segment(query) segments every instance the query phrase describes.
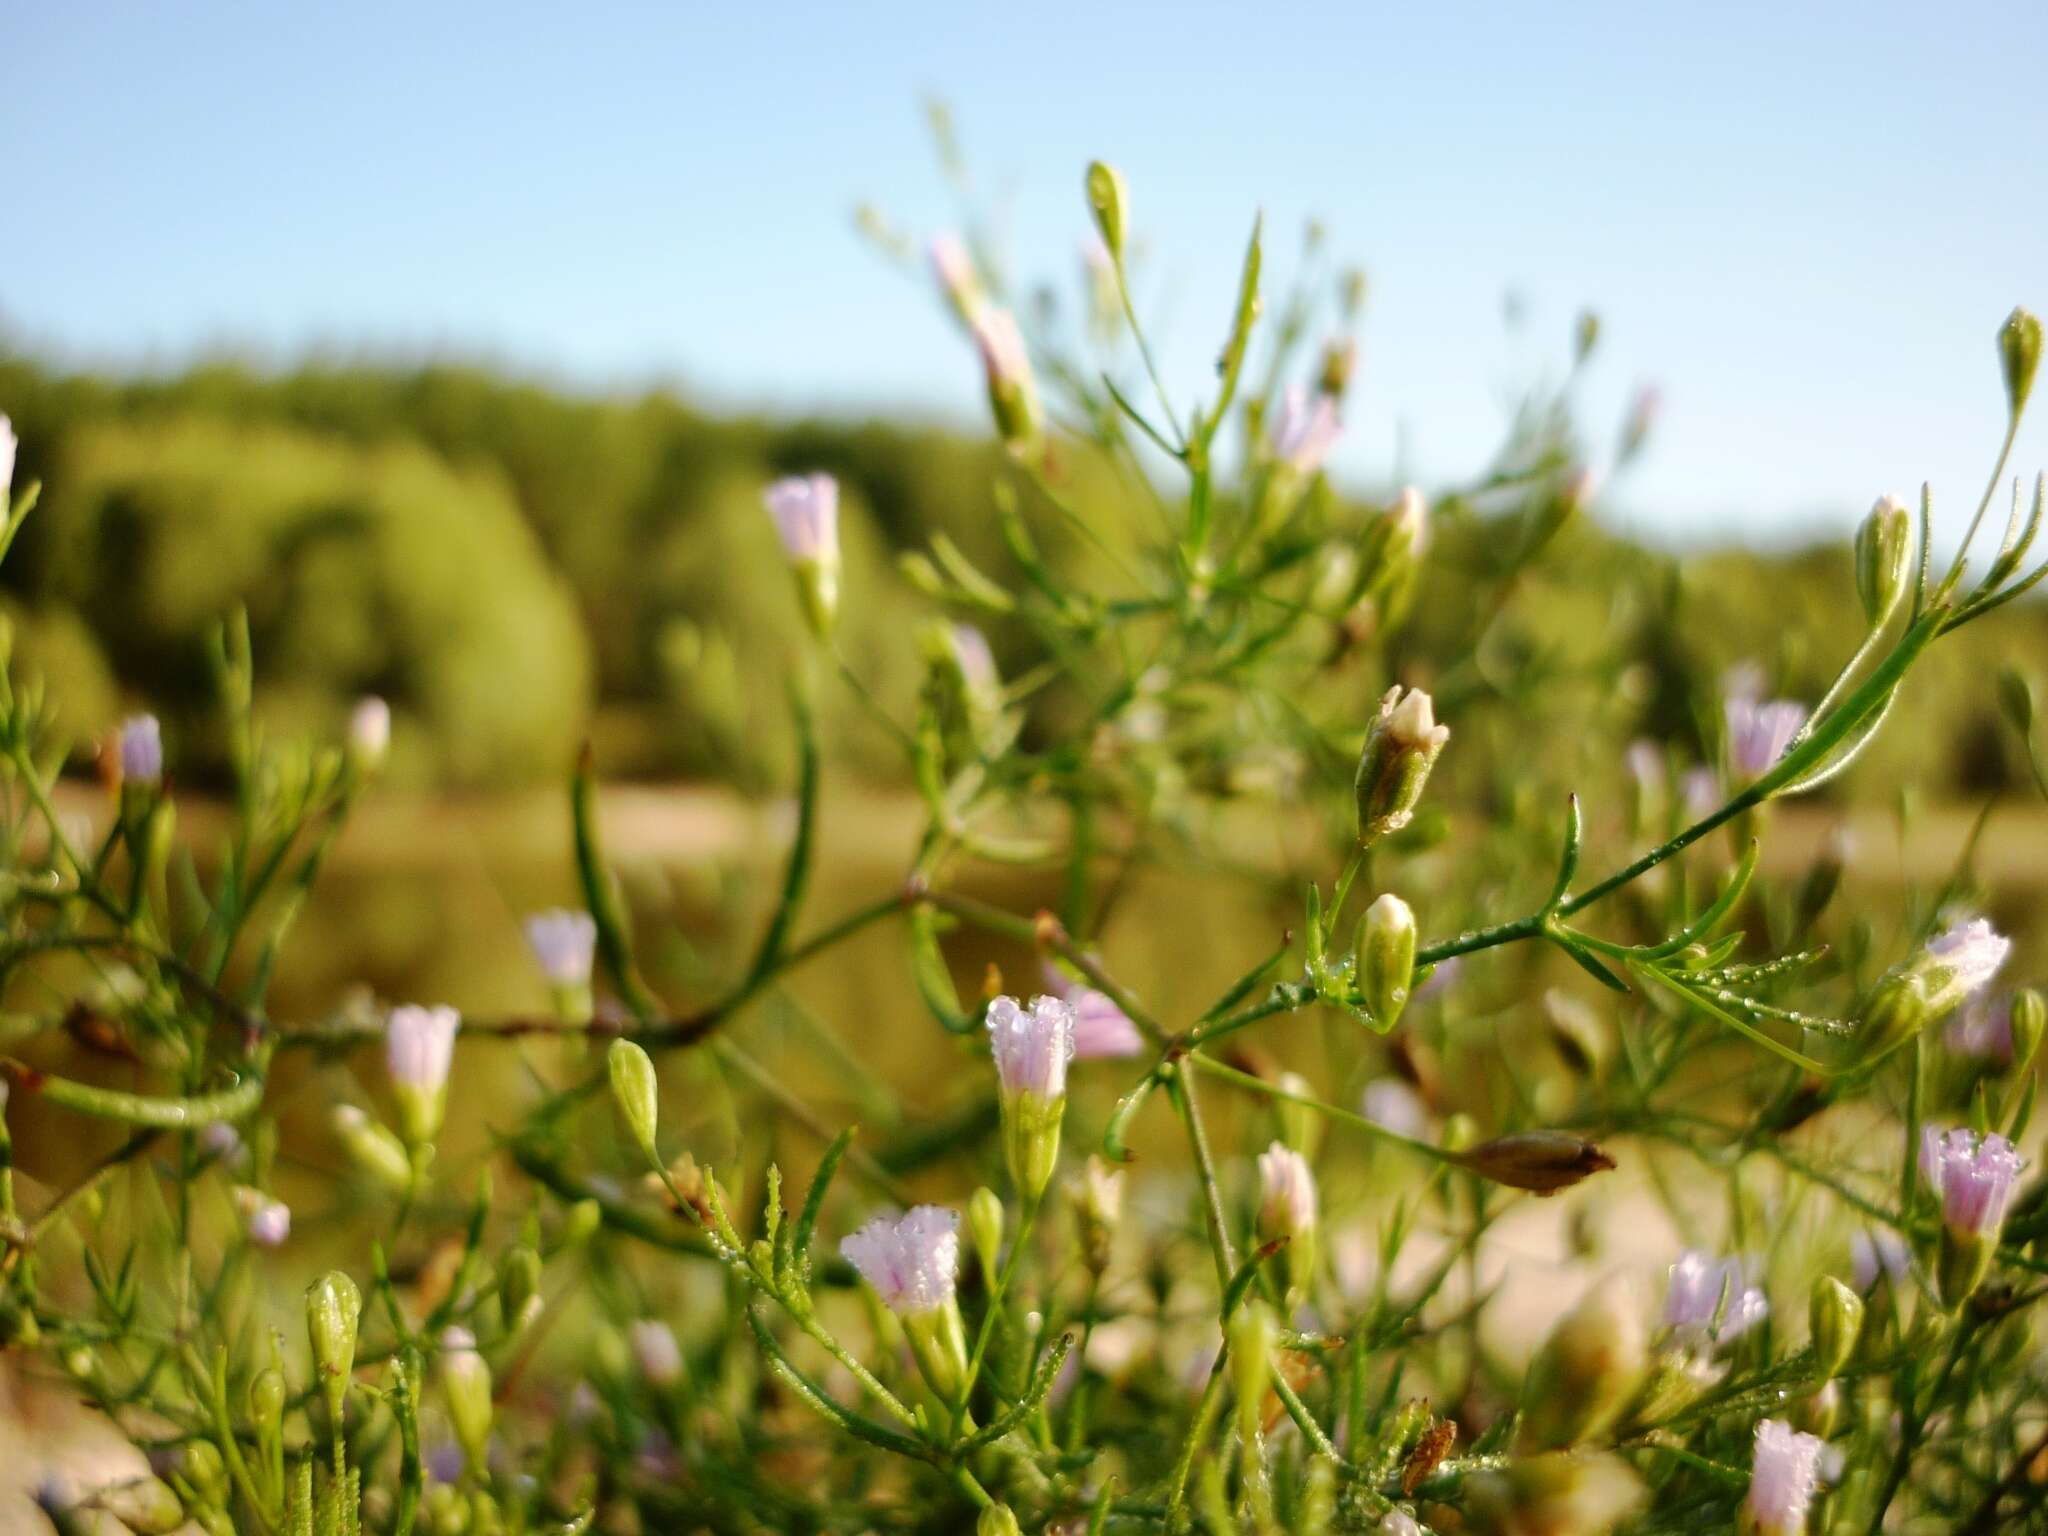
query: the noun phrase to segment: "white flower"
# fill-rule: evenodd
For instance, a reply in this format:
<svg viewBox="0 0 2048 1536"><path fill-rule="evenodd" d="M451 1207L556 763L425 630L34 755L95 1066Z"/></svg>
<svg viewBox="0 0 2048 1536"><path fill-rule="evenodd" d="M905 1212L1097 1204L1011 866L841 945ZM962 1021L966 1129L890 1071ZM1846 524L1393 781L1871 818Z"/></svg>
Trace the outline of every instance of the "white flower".
<svg viewBox="0 0 2048 1536"><path fill-rule="evenodd" d="M1755 1436L1752 1478L1744 1509L1760 1536L1797 1536L1805 1530L1808 1509L1815 1491L1824 1443L1819 1437L1796 1431L1783 1421L1768 1419L1759 1422Z"/></svg>
<svg viewBox="0 0 2048 1536"><path fill-rule="evenodd" d="M349 751L365 769L374 769L382 764L388 752L391 730L391 712L386 700L374 695L366 695L357 701L351 713L347 736Z"/></svg>
<svg viewBox="0 0 2048 1536"><path fill-rule="evenodd" d="M2011 950L2011 941L1997 933L1987 920L1980 918L1954 924L1927 944L1926 956L1949 972L1944 984L1938 983L1930 988L1930 1007L1939 1012L1953 1007L1983 988L2003 965Z"/></svg>
<svg viewBox="0 0 2048 1536"><path fill-rule="evenodd" d="M11 485L16 459L18 442L8 417L0 413L0 515L4 515L10 508Z"/></svg>
<svg viewBox="0 0 2048 1536"><path fill-rule="evenodd" d="M163 751L159 721L151 714L139 714L123 721L119 734L119 753L123 779L128 782L144 785L155 785L162 779Z"/></svg>
<svg viewBox="0 0 2048 1536"><path fill-rule="evenodd" d="M970 624L956 623L949 627L954 655L970 688L982 694L992 694L1000 688L1001 681L989 643L981 631Z"/></svg>
<svg viewBox="0 0 2048 1536"><path fill-rule="evenodd" d="M1663 1322L1677 1333L1726 1345L1762 1321L1770 1309L1764 1291L1748 1283L1743 1260L1736 1257L1716 1258L1696 1250L1686 1250L1671 1267Z"/></svg>
<svg viewBox="0 0 2048 1536"><path fill-rule="evenodd" d="M583 987L589 983L592 971L596 938L596 924L588 912L557 908L534 914L526 918L525 931L529 946L542 973L553 986L565 988Z"/></svg>
<svg viewBox="0 0 2048 1536"><path fill-rule="evenodd" d="M286 1205L249 1186L237 1186L233 1197L250 1240L260 1246L274 1248L284 1243L290 1234L291 1212Z"/></svg>
<svg viewBox="0 0 2048 1536"><path fill-rule="evenodd" d="M1948 1048L1960 1055L2009 1064L2013 1060L2014 1048L2011 1025L2011 1001L2009 997L1988 998L1980 995L1969 1002L1950 1022L1944 1036Z"/></svg>
<svg viewBox="0 0 2048 1536"><path fill-rule="evenodd" d="M1731 762L1744 778L1753 779L1765 773L1782 758L1792 739L1807 720L1807 707L1794 701L1780 700L1761 703L1743 696L1730 696L1724 705Z"/></svg>
<svg viewBox="0 0 2048 1536"><path fill-rule="evenodd" d="M941 1307L953 1299L959 1260L959 1215L953 1210L924 1204L897 1218L877 1217L840 1242L841 1253L891 1310L901 1315L925 1313Z"/></svg>
<svg viewBox="0 0 2048 1536"><path fill-rule="evenodd" d="M987 1006L986 1021L1001 1089L1007 1100L1027 1093L1047 1102L1065 1094L1067 1066L1075 1051L1075 1008L1066 1001L1042 994L1033 998L1027 1008L1010 996L998 996Z"/></svg>
<svg viewBox="0 0 2048 1536"><path fill-rule="evenodd" d="M1310 476L1317 472L1341 431L1336 400L1318 391L1312 401L1306 389L1298 385L1288 388L1270 434L1273 455L1302 477Z"/></svg>
<svg viewBox="0 0 2048 1536"><path fill-rule="evenodd" d="M402 1005L391 1010L386 1027L387 1064L393 1081L408 1088L437 1092L445 1087L461 1015L453 1007Z"/></svg>
<svg viewBox="0 0 2048 1536"><path fill-rule="evenodd" d="M1432 696L1422 689L1410 689L1397 700L1387 719L1387 731L1391 740L1400 747L1435 751L1447 742L1450 733L1447 726L1435 722Z"/></svg>
<svg viewBox="0 0 2048 1536"><path fill-rule="evenodd" d="M1295 1236L1313 1231L1317 1223L1318 1205L1315 1181L1306 1159L1298 1152L1275 1140L1257 1159L1262 1188L1261 1229L1277 1235Z"/></svg>
<svg viewBox="0 0 2048 1536"><path fill-rule="evenodd" d="M2010 1140L1995 1133L1980 1137L1968 1128L1956 1128L1943 1133L1930 1123L1922 1126L1921 1176L1942 1202L1944 1223L1962 1236L1995 1238L2002 1229L2022 1162Z"/></svg>
<svg viewBox="0 0 2048 1536"><path fill-rule="evenodd" d="M640 1371L649 1384L658 1388L672 1385L682 1378L683 1363L679 1345L673 1332L663 1321L642 1318L630 1324L628 1332L632 1350Z"/></svg>
<svg viewBox="0 0 2048 1536"><path fill-rule="evenodd" d="M832 476L820 472L805 476L793 476L776 481L764 491L764 502L789 557L794 561L836 562L838 554L838 483Z"/></svg>

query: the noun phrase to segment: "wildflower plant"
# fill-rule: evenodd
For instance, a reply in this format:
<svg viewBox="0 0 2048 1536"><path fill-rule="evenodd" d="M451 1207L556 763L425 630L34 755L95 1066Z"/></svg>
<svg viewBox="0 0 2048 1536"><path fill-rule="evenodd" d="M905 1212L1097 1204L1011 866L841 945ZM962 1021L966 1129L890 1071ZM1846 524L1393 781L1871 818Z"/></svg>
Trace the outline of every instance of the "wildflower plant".
<svg viewBox="0 0 2048 1536"><path fill-rule="evenodd" d="M60 808L50 701L15 667L0 675L11 1122L67 1116L106 1132L85 1176L51 1189L0 1160L0 1331L153 1454L144 1483L44 1491L60 1527L336 1533L633 1530L1492 1531L2005 1529L2036 1495L2043 1362L2028 1333L2048 1208L2024 1175L2040 999L2015 993L2008 1050L1943 1058L1941 1023L1982 997L2012 957L1963 858L1944 889L1850 918L1832 901L1840 866L1767 864L1777 804L1836 780L1907 701L1924 657L2039 582L2040 482L1973 575L1990 489L1943 563L1931 497L1873 510L1850 562L1863 635L1808 704L1696 680L1654 739L1615 705L1640 658L1626 632L1545 646L1531 609L1550 562L1595 557L1584 511L1650 431L1646 401L1596 464L1562 388L1533 391L1497 456L1466 480L1353 505L1326 478L1348 415L1364 280L1320 274L1279 289L1255 221L1202 386L1166 378L1153 351L1135 189L1091 165L1085 332L1021 294L979 230L931 241L929 269L979 371L1004 462L984 508L1000 566L943 536L901 557L934 622L910 638L926 677L907 713L868 688L834 621L864 598L839 561L839 484L810 465L762 493L795 577L797 815L774 903L734 952L681 965L614 874L588 753L567 796L579 901L526 927L552 1007L532 1016L351 1003L311 1020L272 1013L270 978L341 827L391 748L392 711L370 700L322 746L275 741L259 728L246 620L229 615L214 644L232 813L224 847L196 852L177 830L178 750L142 715L108 732L110 803L88 829ZM881 1022L871 997L836 996L821 1021L851 1073L886 1052L928 1093L869 1095L870 1129L835 1123L761 1056L760 1007L840 944L893 930L919 1013ZM908 864L853 906L814 911L827 754L811 706L822 688L851 688L898 753L922 820ZM1136 871L1193 867L1273 919L1202 939L1183 976L1138 975L1120 951ZM1536 1219L1591 1261L1515 1339L1494 1327L1502 1224ZM270 1304L308 1239L282 1193L310 1161L352 1218L288 1313ZM443 1148L476 1057L539 1040L521 1093L485 1104L482 1151ZM2038 366L2039 322L2020 310L1998 335L2007 409L1996 489ZM1070 494L1089 472L1147 508L1148 540L1111 538ZM1591 1234L1604 1200L1664 1215L1615 1251ZM291 1094L316 1067L330 1092L312 1146ZM1448 634L1458 665L1429 670L1415 628ZM1471 613L1435 600L1440 571L1484 595ZM1279 860L1246 853L1245 825L1287 833ZM2 552L38 496L9 492ZM779 1144L811 1165L800 1189L770 1154ZM1636 1283L1667 1276L1662 1324ZM1575 335L1573 374L1598 343L1590 317ZM1182 915L1162 901L1139 920L1173 933Z"/></svg>

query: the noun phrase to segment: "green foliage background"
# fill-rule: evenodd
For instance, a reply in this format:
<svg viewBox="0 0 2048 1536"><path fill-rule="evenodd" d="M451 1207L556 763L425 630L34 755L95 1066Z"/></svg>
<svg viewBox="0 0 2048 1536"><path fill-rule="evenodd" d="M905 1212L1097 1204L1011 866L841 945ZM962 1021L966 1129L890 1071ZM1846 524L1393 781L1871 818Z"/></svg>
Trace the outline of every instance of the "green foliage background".
<svg viewBox="0 0 2048 1536"><path fill-rule="evenodd" d="M18 654L49 679L66 731L83 743L143 697L162 707L184 776L209 777L207 627L238 600L249 606L267 716L282 729L334 729L358 693L384 692L398 710L396 776L421 787L552 783L587 737L614 776L712 778L755 790L782 784L792 757L781 680L797 651L787 572L758 499L777 474L823 468L842 480L847 570L842 652L887 706L907 703L920 673L914 620L930 611L893 565L941 531L1001 583L1013 580L988 501L999 452L986 441L892 422L714 420L668 392L579 397L481 368L305 365L280 374L212 363L160 378L65 373L20 356L0 359L0 402L22 439L21 481L41 476L51 493L4 577ZM1845 538L1805 552L1653 552L1577 523L1570 558L1547 561L1513 623L1475 636L1472 615L1493 589L1499 544L1483 514L1454 501L1439 507L1421 601L1386 659L1403 679L1483 692L1569 682L1588 736L1644 733L1684 748L1702 735L1695 715L1723 667L1755 660L1776 692L1811 700L1858 633ZM2030 603L2007 622L1963 634L1928 661L1910 731L1888 732L1845 784L1911 781L1936 797L2012 788L2025 770L1999 733L1987 689L1948 686L2048 652L2048 619ZM1128 548L1151 510L1146 489L1079 450L1059 468L1073 501L1113 548ZM860 705L841 690L827 706L857 770L889 772L887 740L854 726ZM1621 677L1579 670L1620 628L1639 660ZM991 633L1006 677L1041 660L1026 629ZM1046 547L1056 568L1098 558L1074 535ZM1342 680L1364 702L1383 684L1375 675ZM1058 692L1038 700L1033 729L1061 707Z"/></svg>

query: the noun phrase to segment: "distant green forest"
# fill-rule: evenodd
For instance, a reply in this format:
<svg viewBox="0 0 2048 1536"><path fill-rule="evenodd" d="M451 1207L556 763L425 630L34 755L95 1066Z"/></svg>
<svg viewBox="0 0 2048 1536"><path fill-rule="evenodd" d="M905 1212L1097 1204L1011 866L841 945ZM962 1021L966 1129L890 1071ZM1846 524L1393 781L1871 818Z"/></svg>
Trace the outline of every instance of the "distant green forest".
<svg viewBox="0 0 2048 1536"><path fill-rule="evenodd" d="M174 763L187 783L215 774L208 630L234 603L246 604L255 642L263 717L273 729L337 733L354 697L376 691L395 706L394 773L421 788L519 784L556 778L589 739L613 776L713 778L760 790L787 781L791 752L784 682L808 645L759 493L772 476L821 468L841 480L846 568L841 654L883 707L906 711L924 672L918 630L938 611L918 557L938 534L1007 589L1025 586L992 511L1007 465L993 442L901 424L711 418L669 393L583 397L472 367L303 366L281 373L213 363L165 377L115 378L59 371L22 357L0 357L0 404L22 440L17 483L41 477L45 496L7 567L3 601L16 653L46 677L83 769L94 738L143 696L165 707ZM1389 652L1395 672L1458 697L1512 693L1535 677L1579 679L1585 720L1657 738L1679 759L1703 751L1723 670L1754 662L1773 692L1814 699L1859 634L1846 541L1785 556L1729 550L1683 559L1611 538L1593 516L1577 520L1520 586L1505 618L1474 634L1474 598L1490 590L1514 510L1427 489L1437 501L1419 598ZM2033 602L2008 622L1971 628L1928 660L1909 731L1888 732L1847 782L1905 780L1941 796L1995 792L2023 782L2025 763L1984 688L1946 685L2048 659L2048 616ZM1160 509L1144 482L1080 446L1059 468L1071 506L1112 552ZM1136 579L1020 486L1014 488L1050 565L1113 596ZM821 689L820 710L860 769L887 779L901 762L850 688ZM1022 676L1044 655L1027 612L980 616L1005 677ZM1388 679L1345 666L1343 626L1330 625L1331 687L1357 693L1360 720ZM1304 591L1331 549L1301 547ZM1051 692L1032 697L1035 718L1063 707Z"/></svg>

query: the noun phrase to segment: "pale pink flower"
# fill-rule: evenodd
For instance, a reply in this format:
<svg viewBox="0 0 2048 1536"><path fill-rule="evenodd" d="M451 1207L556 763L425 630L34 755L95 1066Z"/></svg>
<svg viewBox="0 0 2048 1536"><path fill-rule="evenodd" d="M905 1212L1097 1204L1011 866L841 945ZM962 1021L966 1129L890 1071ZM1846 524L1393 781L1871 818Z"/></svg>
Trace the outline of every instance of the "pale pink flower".
<svg viewBox="0 0 2048 1536"><path fill-rule="evenodd" d="M1794 736L1805 723L1809 712L1803 704L1787 700L1763 702L1732 695L1724 705L1731 763L1745 779L1754 779L1765 773L1783 757Z"/></svg>
<svg viewBox="0 0 2048 1536"><path fill-rule="evenodd" d="M1850 1246L1853 1284L1859 1292L1868 1293L1882 1280L1894 1286L1902 1284L1910 1272L1910 1252L1904 1239L1889 1228L1865 1228L1851 1233Z"/></svg>
<svg viewBox="0 0 2048 1536"><path fill-rule="evenodd" d="M558 987L579 987L587 985L592 974L597 926L588 912L557 908L534 914L525 919L525 932L529 946L542 973L551 984Z"/></svg>
<svg viewBox="0 0 2048 1536"><path fill-rule="evenodd" d="M1274 1233L1295 1236L1311 1232L1317 1223L1318 1203L1315 1181L1306 1159L1297 1151L1275 1140L1257 1159L1262 1189L1261 1228Z"/></svg>
<svg viewBox="0 0 2048 1536"><path fill-rule="evenodd" d="M1075 1050L1075 1007L1060 998L1042 995L1032 998L1028 1008L1009 996L998 996L987 1007L986 1022L1001 1088L1006 1099L1028 1093L1048 1102L1065 1094L1067 1066Z"/></svg>
<svg viewBox="0 0 2048 1536"><path fill-rule="evenodd" d="M815 473L803 476L792 476L775 481L764 491L764 502L788 556L794 561L831 562L838 554L838 483L830 474Z"/></svg>
<svg viewBox="0 0 2048 1536"><path fill-rule="evenodd" d="M1271 431L1271 446L1275 457L1304 477L1317 472L1340 433L1341 427L1336 400L1318 391L1312 400L1307 389L1297 385L1289 388L1284 396Z"/></svg>
<svg viewBox="0 0 2048 1536"><path fill-rule="evenodd" d="M899 1314L925 1313L942 1306L953 1298L959 1261L958 1213L946 1208L924 1204L895 1219L879 1216L841 1240L841 1253L891 1310Z"/></svg>
<svg viewBox="0 0 2048 1536"><path fill-rule="evenodd" d="M1967 1128L1955 1128L1943 1133L1931 1123L1923 1125L1920 1171L1925 1182L1941 1201L1945 1225L1962 1236L1995 1238L2002 1229L2022 1162L2010 1140L1995 1133L1981 1137Z"/></svg>
<svg viewBox="0 0 2048 1536"><path fill-rule="evenodd" d="M1730 1343L1763 1320L1770 1310L1765 1292L1748 1282L1744 1261L1737 1257L1717 1258L1696 1250L1686 1250L1671 1267L1664 1314L1664 1324L1678 1334L1694 1340L1708 1340L1720 1346Z"/></svg>
<svg viewBox="0 0 2048 1536"><path fill-rule="evenodd" d="M119 754L123 780L143 785L153 785L161 781L164 757L159 721L151 714L139 714L123 721L119 734Z"/></svg>
<svg viewBox="0 0 2048 1536"><path fill-rule="evenodd" d="M1765 1419L1758 1424L1755 1435L1752 1478L1744 1509L1760 1536L1801 1536L1805 1529L1808 1509L1816 1489L1824 1443L1819 1437L1794 1430L1784 1421Z"/></svg>
<svg viewBox="0 0 2048 1536"><path fill-rule="evenodd" d="M392 1080L400 1086L432 1094L445 1088L461 1016L453 1007L402 1005L391 1010L386 1027L387 1064Z"/></svg>
<svg viewBox="0 0 2048 1536"><path fill-rule="evenodd" d="M655 1319L640 1319L630 1323L628 1331L631 1347L642 1377L651 1385L660 1388L675 1384L683 1376L683 1362L679 1344L673 1332L666 1323Z"/></svg>

